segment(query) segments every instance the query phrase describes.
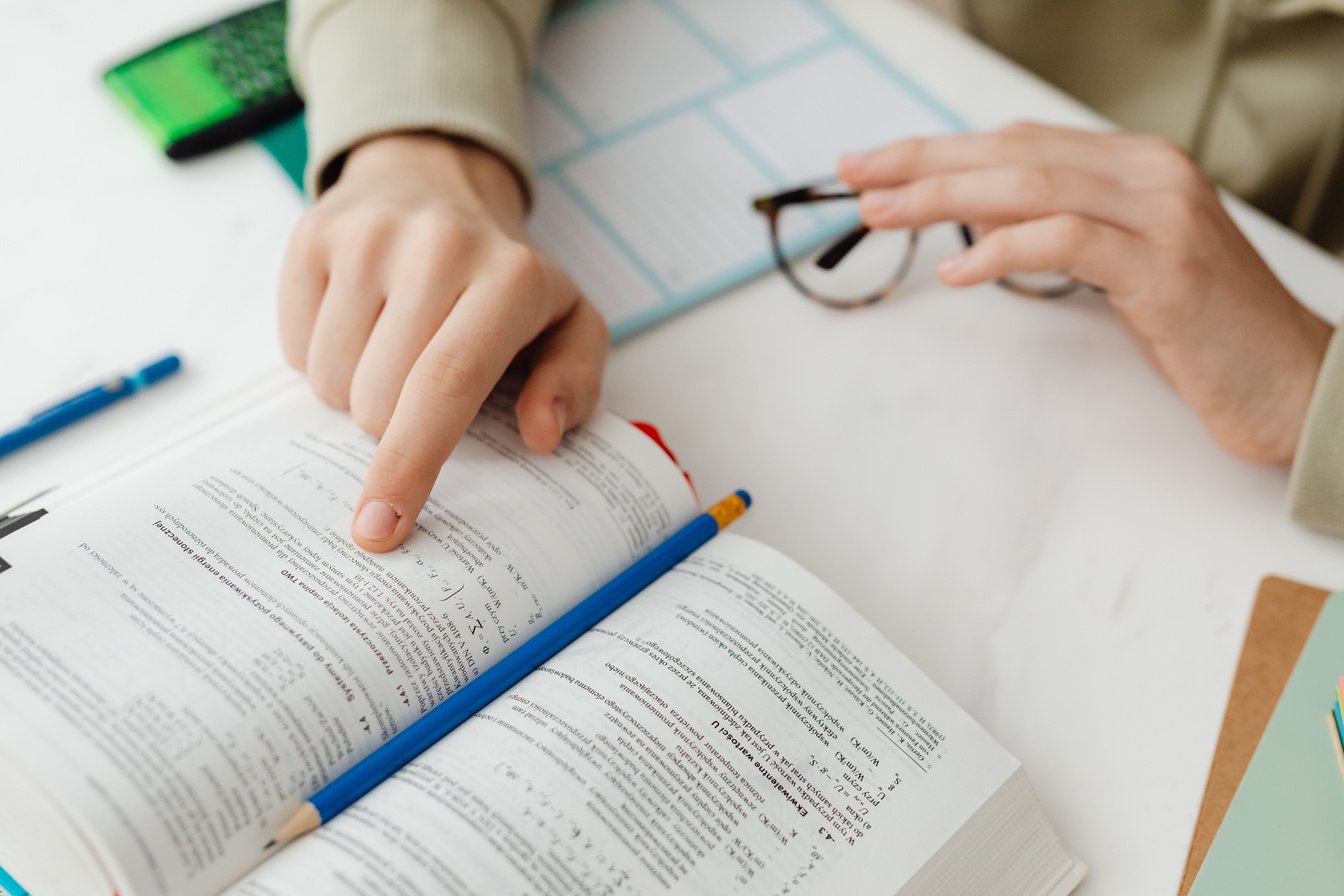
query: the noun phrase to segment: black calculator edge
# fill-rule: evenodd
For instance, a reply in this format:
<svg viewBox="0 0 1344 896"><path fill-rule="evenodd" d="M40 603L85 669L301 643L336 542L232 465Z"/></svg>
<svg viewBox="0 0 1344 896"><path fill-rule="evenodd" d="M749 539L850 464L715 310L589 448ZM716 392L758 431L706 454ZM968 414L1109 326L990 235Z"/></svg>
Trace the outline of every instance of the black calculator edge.
<svg viewBox="0 0 1344 896"><path fill-rule="evenodd" d="M284 94L265 100L257 105L169 144L165 149L167 156L176 161L187 160L252 136L263 130L303 111L303 101L295 91L289 90Z"/></svg>

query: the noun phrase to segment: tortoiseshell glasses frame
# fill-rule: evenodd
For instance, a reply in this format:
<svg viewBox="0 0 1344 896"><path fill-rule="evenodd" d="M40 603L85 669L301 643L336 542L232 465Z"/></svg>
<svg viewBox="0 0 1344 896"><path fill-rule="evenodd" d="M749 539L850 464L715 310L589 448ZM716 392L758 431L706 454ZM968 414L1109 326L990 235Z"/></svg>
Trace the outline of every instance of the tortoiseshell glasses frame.
<svg viewBox="0 0 1344 896"><path fill-rule="evenodd" d="M892 294L904 279L912 264L918 244L918 230L899 231L905 237L891 273L873 287L845 296L830 294L806 283L798 266L809 265L826 272L834 271L869 235L872 229L860 223L832 240L821 240L825 248L798 258L792 258L780 225L781 213L790 208L818 203L852 202L857 206L858 194L837 182L821 182L793 188L780 193L753 199L753 208L767 218L772 252L777 266L791 285L804 296L828 307L848 309L871 305ZM1063 274L1021 274L1003 278L998 282L1007 289L1026 297L1052 299L1067 295L1085 285ZM976 242L971 226L960 223L959 230L966 247Z"/></svg>

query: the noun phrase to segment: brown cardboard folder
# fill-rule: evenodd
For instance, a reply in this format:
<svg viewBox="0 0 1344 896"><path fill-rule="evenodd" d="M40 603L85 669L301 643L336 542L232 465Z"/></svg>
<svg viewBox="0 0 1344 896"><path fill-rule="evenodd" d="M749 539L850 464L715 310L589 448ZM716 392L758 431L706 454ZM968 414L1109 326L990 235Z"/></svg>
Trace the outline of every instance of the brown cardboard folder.
<svg viewBox="0 0 1344 896"><path fill-rule="evenodd" d="M1330 592L1277 577L1268 577L1262 581L1248 627L1178 894L1185 896L1195 878L1324 603Z"/></svg>

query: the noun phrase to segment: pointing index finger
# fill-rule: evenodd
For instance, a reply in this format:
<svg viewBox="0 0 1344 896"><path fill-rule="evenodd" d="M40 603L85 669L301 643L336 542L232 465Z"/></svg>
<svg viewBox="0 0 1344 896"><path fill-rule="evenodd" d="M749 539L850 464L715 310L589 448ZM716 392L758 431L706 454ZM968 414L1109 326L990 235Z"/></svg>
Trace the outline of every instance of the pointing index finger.
<svg viewBox="0 0 1344 896"><path fill-rule="evenodd" d="M367 551L384 552L399 546L410 534L443 465L515 355L543 329L547 322L542 303L529 304L508 301L499 289L479 280L469 288L412 368L369 469L352 528L354 540Z"/></svg>

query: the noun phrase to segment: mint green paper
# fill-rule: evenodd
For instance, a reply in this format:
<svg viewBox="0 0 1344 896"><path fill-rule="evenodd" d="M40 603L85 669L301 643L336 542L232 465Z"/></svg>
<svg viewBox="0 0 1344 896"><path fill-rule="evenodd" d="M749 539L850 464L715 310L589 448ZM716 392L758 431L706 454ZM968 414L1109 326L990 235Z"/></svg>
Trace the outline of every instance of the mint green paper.
<svg viewBox="0 0 1344 896"><path fill-rule="evenodd" d="M1334 688L1344 670L1344 593L1327 600L1190 892L1190 896L1221 896L1287 894L1294 896L1338 896L1344 892L1344 787L1327 726L1327 713L1333 704Z"/></svg>

